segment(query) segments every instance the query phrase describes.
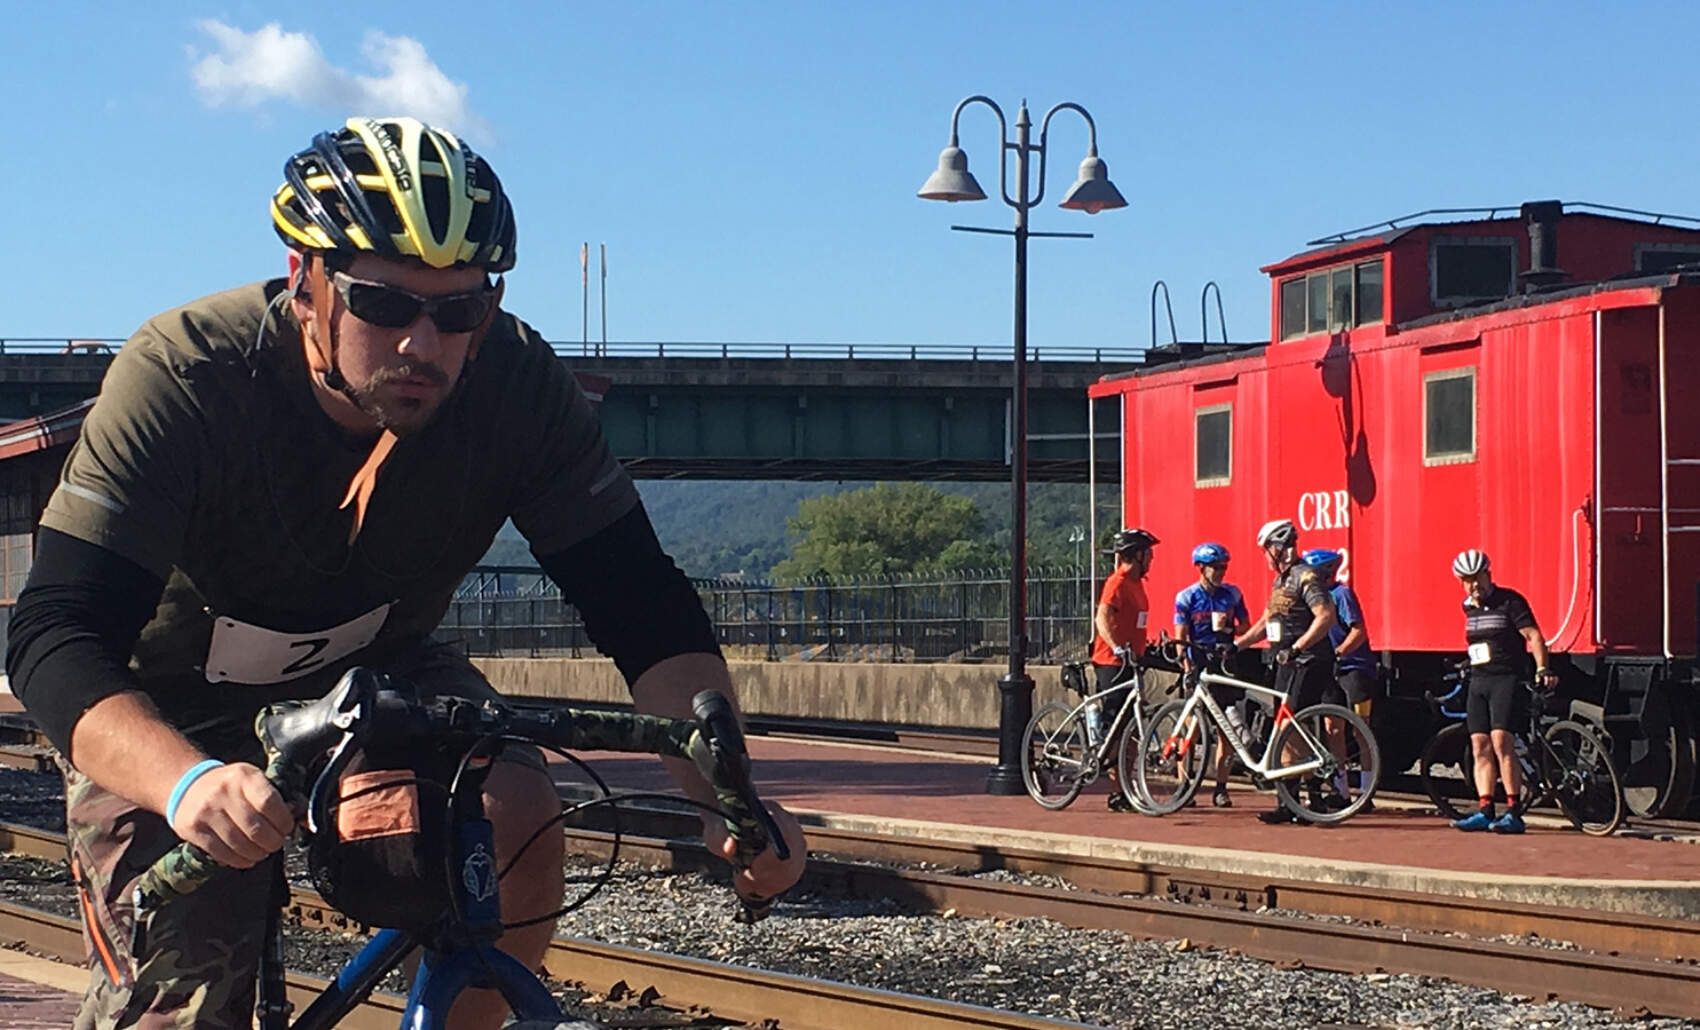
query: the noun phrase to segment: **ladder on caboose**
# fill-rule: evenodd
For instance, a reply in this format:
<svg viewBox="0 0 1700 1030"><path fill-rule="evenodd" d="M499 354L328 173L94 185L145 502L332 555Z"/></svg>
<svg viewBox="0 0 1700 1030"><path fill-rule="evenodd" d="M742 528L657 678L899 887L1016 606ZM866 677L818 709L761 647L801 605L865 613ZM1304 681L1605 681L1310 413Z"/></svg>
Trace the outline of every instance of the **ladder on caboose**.
<svg viewBox="0 0 1700 1030"><path fill-rule="evenodd" d="M1659 399L1661 554L1662 576L1662 643L1664 656L1668 659L1678 657L1673 644L1672 615L1675 571L1672 564L1672 535L1680 533L1700 533L1700 508L1672 504L1671 475L1673 470L1688 470L1683 496L1689 498L1695 496L1694 477L1700 476L1700 456L1671 457L1669 378L1667 368L1666 307L1662 302L1659 307L1658 340L1658 395ZM1700 608L1696 608L1696 646L1700 648ZM1684 525L1672 526L1673 515L1692 521ZM1696 584L1696 604L1700 607L1700 584ZM1692 446L1693 441L1685 441L1686 446Z"/></svg>

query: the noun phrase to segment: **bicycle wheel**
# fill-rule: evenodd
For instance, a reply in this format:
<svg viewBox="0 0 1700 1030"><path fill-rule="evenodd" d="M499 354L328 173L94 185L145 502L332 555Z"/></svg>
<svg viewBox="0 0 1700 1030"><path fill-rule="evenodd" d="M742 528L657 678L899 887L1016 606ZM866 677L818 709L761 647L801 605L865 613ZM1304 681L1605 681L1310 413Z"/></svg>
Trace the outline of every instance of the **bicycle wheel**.
<svg viewBox="0 0 1700 1030"><path fill-rule="evenodd" d="M1125 799L1141 814L1155 814L1141 793L1136 779L1129 776L1139 760L1139 749L1143 741L1147 721L1136 707L1130 711L1126 724L1121 728L1115 746L1117 778L1117 786Z"/></svg>
<svg viewBox="0 0 1700 1030"><path fill-rule="evenodd" d="M1467 725L1462 722L1454 722L1440 730L1429 739L1419 761L1419 776L1425 790L1442 816L1454 820L1463 818L1465 813L1458 807L1454 789L1459 780L1436 772L1437 769L1456 768L1461 775L1467 794L1473 793L1473 754Z"/></svg>
<svg viewBox="0 0 1700 1030"><path fill-rule="evenodd" d="M1032 798L1046 809L1060 810L1073 802L1085 785L1084 771L1087 754L1087 742L1083 720L1073 717L1073 709L1053 701L1041 707L1029 722L1024 735L1026 741L1021 760L1024 785Z"/></svg>
<svg viewBox="0 0 1700 1030"><path fill-rule="evenodd" d="M1586 834L1608 836L1621 826L1624 816L1624 804L1621 785L1607 749L1593 731L1579 722L1562 719L1548 728L1544 735L1551 752L1546 757L1544 773L1548 788L1567 818Z"/></svg>
<svg viewBox="0 0 1700 1030"><path fill-rule="evenodd" d="M1118 772L1123 782L1134 781L1148 814L1160 815L1171 813L1183 807L1192 797L1205 776L1207 764L1213 754L1214 730L1198 711L1181 726L1184 701L1172 701L1159 708L1146 722L1141 746L1134 753L1123 747L1118 756ZM1137 763L1130 769L1130 759Z"/></svg>
<svg viewBox="0 0 1700 1030"><path fill-rule="evenodd" d="M1324 764L1314 772L1301 777L1284 777L1273 781L1282 804L1304 821L1322 824L1337 824L1359 812L1372 797L1379 783L1380 762L1378 746L1366 723L1357 714L1339 705L1321 704L1304 708L1277 730L1274 753L1282 763L1289 748L1296 754L1293 761L1304 762L1320 756ZM1336 757L1331 751L1327 723L1334 719L1342 723L1345 758ZM1345 785L1344 798L1335 790L1343 774Z"/></svg>

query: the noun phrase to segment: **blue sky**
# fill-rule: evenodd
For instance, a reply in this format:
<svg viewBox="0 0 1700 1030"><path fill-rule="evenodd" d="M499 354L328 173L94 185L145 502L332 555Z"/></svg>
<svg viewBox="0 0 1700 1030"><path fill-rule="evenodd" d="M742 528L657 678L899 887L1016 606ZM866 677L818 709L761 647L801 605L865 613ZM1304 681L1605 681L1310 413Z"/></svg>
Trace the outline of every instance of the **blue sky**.
<svg viewBox="0 0 1700 1030"><path fill-rule="evenodd" d="M1007 229L1014 213L997 201L947 206L914 197L945 143L951 107L971 92L992 95L1011 119L1024 96L1036 117L1060 100L1082 103L1097 120L1100 153L1131 206L1092 217L1055 208L1085 150L1085 125L1066 113L1053 122L1046 206L1032 217L1035 230L1096 232L1096 239L1033 242L1029 332L1034 346L1144 346L1152 281L1169 282L1183 338L1197 336L1199 289L1219 282L1233 339L1266 338L1268 285L1256 270L1319 235L1418 210L1560 198L1700 215L1700 132L1693 127L1693 47L1700 10L1690 5L1273 4L739 3L374 3L355 4L13 4L0 56L13 148L4 176L10 231L0 337L123 337L148 315L210 291L277 273L283 258L265 209L285 156L350 113L417 113L452 121L491 159L514 198L520 222L519 266L510 277L507 305L557 340L580 337L579 242L607 243L610 339L1008 344L1013 260L1008 239L950 232L953 222ZM965 115L961 141L983 186L996 190L997 122L979 107ZM593 260L591 335L599 333Z"/></svg>

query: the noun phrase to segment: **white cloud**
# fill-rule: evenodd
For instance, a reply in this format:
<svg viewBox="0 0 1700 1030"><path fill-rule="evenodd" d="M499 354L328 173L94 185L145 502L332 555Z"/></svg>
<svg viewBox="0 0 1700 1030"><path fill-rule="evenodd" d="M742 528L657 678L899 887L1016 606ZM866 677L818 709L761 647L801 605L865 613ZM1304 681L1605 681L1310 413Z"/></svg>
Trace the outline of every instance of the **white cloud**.
<svg viewBox="0 0 1700 1030"><path fill-rule="evenodd" d="M452 79L431 60L423 44L412 38L369 30L362 45L363 56L380 74L360 75L332 64L313 37L301 32L287 32L275 22L248 33L210 18L196 24L211 40L215 50L204 55L191 46L191 78L203 102L210 106L253 107L275 99L310 108L330 109L342 115L409 115L477 141L490 139L490 128L467 104L468 85Z"/></svg>

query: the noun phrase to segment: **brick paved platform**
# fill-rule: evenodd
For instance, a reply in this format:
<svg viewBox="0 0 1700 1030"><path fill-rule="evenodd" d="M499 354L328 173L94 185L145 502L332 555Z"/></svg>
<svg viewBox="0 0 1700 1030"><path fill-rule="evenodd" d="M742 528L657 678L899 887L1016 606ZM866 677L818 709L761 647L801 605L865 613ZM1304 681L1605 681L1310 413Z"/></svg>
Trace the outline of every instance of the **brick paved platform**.
<svg viewBox="0 0 1700 1030"><path fill-rule="evenodd" d="M0 948L0 1030L62 1030L71 1026L77 1011L83 987L89 977L86 970Z"/></svg>
<svg viewBox="0 0 1700 1030"><path fill-rule="evenodd" d="M1700 845L1624 837L1592 838L1571 830L1532 828L1522 837L1461 833L1433 814L1385 808L1330 828L1297 825L1265 826L1254 815L1274 805L1273 796L1236 788L1234 809L1197 807L1159 818L1106 811L1107 784L1102 781L1062 812L1045 811L1026 797L993 797L985 794L986 761L845 744L820 744L756 737L750 741L760 791L813 823L1089 854L1124 856L1132 860L1283 878L1383 885L1391 888L1700 918ZM652 759L625 755L584 756L614 785L670 790L664 770Z"/></svg>

